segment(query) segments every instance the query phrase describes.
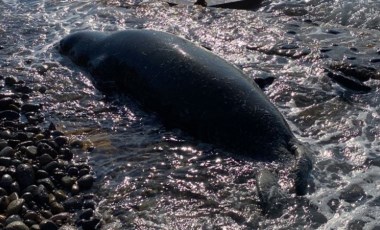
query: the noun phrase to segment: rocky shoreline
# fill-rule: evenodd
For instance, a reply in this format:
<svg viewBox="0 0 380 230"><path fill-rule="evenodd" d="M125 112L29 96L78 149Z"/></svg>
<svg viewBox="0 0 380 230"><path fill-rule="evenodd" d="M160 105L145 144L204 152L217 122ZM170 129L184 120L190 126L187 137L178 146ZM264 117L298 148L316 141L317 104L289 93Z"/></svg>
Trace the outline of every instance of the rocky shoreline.
<svg viewBox="0 0 380 230"><path fill-rule="evenodd" d="M13 230L26 230L31 229L35 230L74 229L99 229L102 223L100 215L96 213L97 197L90 192L96 176L90 165L73 160L74 154L71 149L81 147L81 141L73 141L61 131L57 130L52 122L47 128L43 112L45 108L41 105L30 102L30 94L35 93L44 94L47 89L44 85L34 89L12 76L0 76L0 229Z"/></svg>

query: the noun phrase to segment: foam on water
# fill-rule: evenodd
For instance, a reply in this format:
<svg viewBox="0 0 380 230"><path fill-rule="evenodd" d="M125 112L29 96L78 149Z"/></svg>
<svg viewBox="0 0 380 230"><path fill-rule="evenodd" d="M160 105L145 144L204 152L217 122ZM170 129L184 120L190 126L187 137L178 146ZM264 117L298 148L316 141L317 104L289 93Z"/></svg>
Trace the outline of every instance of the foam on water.
<svg viewBox="0 0 380 230"><path fill-rule="evenodd" d="M366 82L372 89L368 94L355 94L332 82L324 72L324 68L334 62L348 61L344 58L355 56L357 64L364 64L379 70L379 64L369 62L376 55L380 32L369 28L378 29L378 4L374 1L336 1L274 2L262 12L241 11L225 9L208 9L190 6L169 7L166 3L143 1L5 1L0 2L0 45L5 47L0 52L0 74L21 76L25 81L48 85L49 89L45 97L35 99L44 103L50 112L47 122L54 121L58 125L93 142L97 147L95 151L83 157L93 165L98 177L94 192L102 197L99 209L106 221L105 229L145 228L172 229L220 228L231 229L257 228L286 229L304 228L343 229L361 226L365 229L374 229L380 225L377 215L379 208L380 170L378 161L380 153L380 133L378 127L380 120L380 82L376 78ZM311 193L304 197L288 196L289 203L282 216L269 218L261 213L255 190L255 174L262 167L278 169L281 185L286 191L291 189L287 171L289 162L269 164L236 157L195 140L176 130L166 130L155 117L140 110L138 106L127 99L108 101L102 100L103 95L94 88L87 74L60 56L54 47L61 38L72 32L86 29L112 31L129 28L149 28L171 32L204 46L243 69L249 77L272 77L276 80L264 91L289 121L294 133L316 151ZM288 6L307 8L308 14L297 18L280 13ZM275 52L277 47L290 44L299 52L306 52L304 56L293 56ZM327 57L321 57L320 47L336 49ZM353 185L357 185L363 192L346 192ZM358 197L352 201L344 197L347 193ZM332 29L337 30L339 34L325 32ZM352 47L358 48L359 52L350 51ZM369 163L368 159L374 159L377 163Z"/></svg>

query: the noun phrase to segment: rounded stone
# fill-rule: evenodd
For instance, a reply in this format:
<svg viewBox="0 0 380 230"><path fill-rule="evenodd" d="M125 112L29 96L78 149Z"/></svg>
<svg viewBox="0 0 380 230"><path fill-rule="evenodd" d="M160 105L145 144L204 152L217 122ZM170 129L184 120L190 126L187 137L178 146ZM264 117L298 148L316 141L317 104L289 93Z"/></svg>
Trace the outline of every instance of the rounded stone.
<svg viewBox="0 0 380 230"><path fill-rule="evenodd" d="M68 197L68 196L64 191L60 190L57 190L53 191L53 192L55 196L58 201L63 201L67 199Z"/></svg>
<svg viewBox="0 0 380 230"><path fill-rule="evenodd" d="M67 144L68 144L69 140L69 138L65 136L59 136L54 139L54 140L57 144L59 146L63 146Z"/></svg>
<svg viewBox="0 0 380 230"><path fill-rule="evenodd" d="M75 182L75 178L69 176L65 176L61 178L61 181L64 186L68 188L72 187L72 186Z"/></svg>
<svg viewBox="0 0 380 230"><path fill-rule="evenodd" d="M85 230L90 230L99 229L101 221L99 218L93 218L89 220L83 220L82 223L82 229Z"/></svg>
<svg viewBox="0 0 380 230"><path fill-rule="evenodd" d="M84 190L89 189L91 188L94 182L94 177L92 175L88 174L85 175L79 178L77 182L79 187L79 188Z"/></svg>
<svg viewBox="0 0 380 230"><path fill-rule="evenodd" d="M6 226L4 230L29 230L29 227L26 225L21 221L15 221L7 225Z"/></svg>
<svg viewBox="0 0 380 230"><path fill-rule="evenodd" d="M51 220L44 220L42 221L41 221L40 225L40 229L43 230L57 230L58 228L56 224Z"/></svg>
<svg viewBox="0 0 380 230"><path fill-rule="evenodd" d="M5 190L9 190L10 187L13 182L13 180L12 176L8 174L5 174L1 177L0 182L0 187L4 188Z"/></svg>
<svg viewBox="0 0 380 230"><path fill-rule="evenodd" d="M93 200L85 200L83 203L83 208L89 209L87 208L94 209L95 209L96 205L96 202Z"/></svg>
<svg viewBox="0 0 380 230"><path fill-rule="evenodd" d="M36 212L31 210L29 210L24 214L23 218L26 219L28 219L33 220L39 223L40 222L42 221L42 217Z"/></svg>
<svg viewBox="0 0 380 230"><path fill-rule="evenodd" d="M12 147L8 146L7 146L0 151L0 156L7 157L13 157L15 152L15 151Z"/></svg>
<svg viewBox="0 0 380 230"><path fill-rule="evenodd" d="M11 215L6 219L5 224L6 225L7 225L15 221L22 221L21 217L18 215Z"/></svg>
<svg viewBox="0 0 380 230"><path fill-rule="evenodd" d="M55 214L57 214L65 211L65 208L60 203L56 202L52 202L50 205L52 213Z"/></svg>
<svg viewBox="0 0 380 230"><path fill-rule="evenodd" d="M4 80L5 84L9 86L12 86L16 84L17 83L17 79L13 77L6 77Z"/></svg>
<svg viewBox="0 0 380 230"><path fill-rule="evenodd" d="M27 146L26 149L26 155L30 158L35 158L37 154L37 147L35 146Z"/></svg>
<svg viewBox="0 0 380 230"><path fill-rule="evenodd" d="M21 107L21 111L24 112L38 112L41 107L41 105L33 104L29 103L25 103L27 104L23 104Z"/></svg>
<svg viewBox="0 0 380 230"><path fill-rule="evenodd" d="M9 196L4 196L6 195L0 197L0 211L1 211L5 210L8 206L10 202L9 198L7 197Z"/></svg>
<svg viewBox="0 0 380 230"><path fill-rule="evenodd" d="M11 201L13 202L10 202L6 210L6 212L7 216L15 214L18 214L19 213L21 209L23 204L24 204L25 200L21 198L22 199L18 199Z"/></svg>
<svg viewBox="0 0 380 230"><path fill-rule="evenodd" d="M94 211L91 209L85 209L87 210L83 210L83 211L79 216L80 220L81 219L89 220L94 214Z"/></svg>
<svg viewBox="0 0 380 230"><path fill-rule="evenodd" d="M0 111L0 117L1 119L12 120L16 120L20 118L20 114L19 113L12 110L3 110L5 111Z"/></svg>
<svg viewBox="0 0 380 230"><path fill-rule="evenodd" d="M52 161L50 162L44 166L43 167L44 171L45 169L46 171L51 173L52 172L59 167L59 165L57 161Z"/></svg>
<svg viewBox="0 0 380 230"><path fill-rule="evenodd" d="M21 189L25 188L33 184L35 180L35 176L33 168L30 164L21 164L17 166L16 173L16 177Z"/></svg>

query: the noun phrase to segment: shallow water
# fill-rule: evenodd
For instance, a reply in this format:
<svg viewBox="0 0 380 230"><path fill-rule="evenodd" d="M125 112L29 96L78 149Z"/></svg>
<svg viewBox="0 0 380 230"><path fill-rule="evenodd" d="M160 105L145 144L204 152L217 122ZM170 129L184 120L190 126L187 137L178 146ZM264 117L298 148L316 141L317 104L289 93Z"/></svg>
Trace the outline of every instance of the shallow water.
<svg viewBox="0 0 380 230"><path fill-rule="evenodd" d="M36 95L31 100L43 103L46 110L46 125L52 122L75 138L81 138L89 145L95 145L95 150L77 157L92 164L97 175L97 182L93 190L101 198L98 210L105 219L104 229L267 229L294 229L298 228L325 229L379 229L380 222L377 216L380 211L379 193L380 183L379 103L380 99L379 86L380 55L379 6L375 1L288 1L265 3L257 12L251 11L199 7L187 5L172 7L160 1L4 1L0 2L0 75L17 77L35 86L46 85L49 89L44 96ZM143 111L132 101L125 97L107 98L93 86L87 74L57 53L55 46L59 39L72 32L86 29L112 31L128 28L149 28L170 32L188 39L211 50L242 69L251 78L274 78L274 83L265 88L265 92L289 122L294 133L315 151L313 179L309 194L303 197L295 197L291 191L291 181L288 177L289 162L265 163L239 157L198 141L178 130L166 130L156 116ZM288 202L281 215L264 215L261 211L255 189L255 174L263 167L275 169L279 175L281 187L288 192ZM327 76L325 69L330 70L342 63L374 68L371 80L362 83L371 88L369 92L358 91L356 85L351 90Z"/></svg>

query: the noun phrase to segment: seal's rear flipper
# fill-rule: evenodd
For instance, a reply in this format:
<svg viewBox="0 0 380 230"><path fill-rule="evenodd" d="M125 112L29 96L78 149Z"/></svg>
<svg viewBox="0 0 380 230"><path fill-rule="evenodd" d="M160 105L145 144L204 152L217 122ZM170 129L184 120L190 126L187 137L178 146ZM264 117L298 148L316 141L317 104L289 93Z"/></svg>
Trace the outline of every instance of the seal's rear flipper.
<svg viewBox="0 0 380 230"><path fill-rule="evenodd" d="M273 217L281 216L285 201L285 196L280 187L279 186L277 177L268 170L263 170L258 173L256 180L256 186L262 209L264 213Z"/></svg>
<svg viewBox="0 0 380 230"><path fill-rule="evenodd" d="M310 175L312 168L312 159L310 154L311 150L309 149L301 143L297 141L293 144L292 149L296 157L296 160L294 165L293 172L295 179L295 190L297 195L304 195L307 193L308 183L310 176Z"/></svg>

